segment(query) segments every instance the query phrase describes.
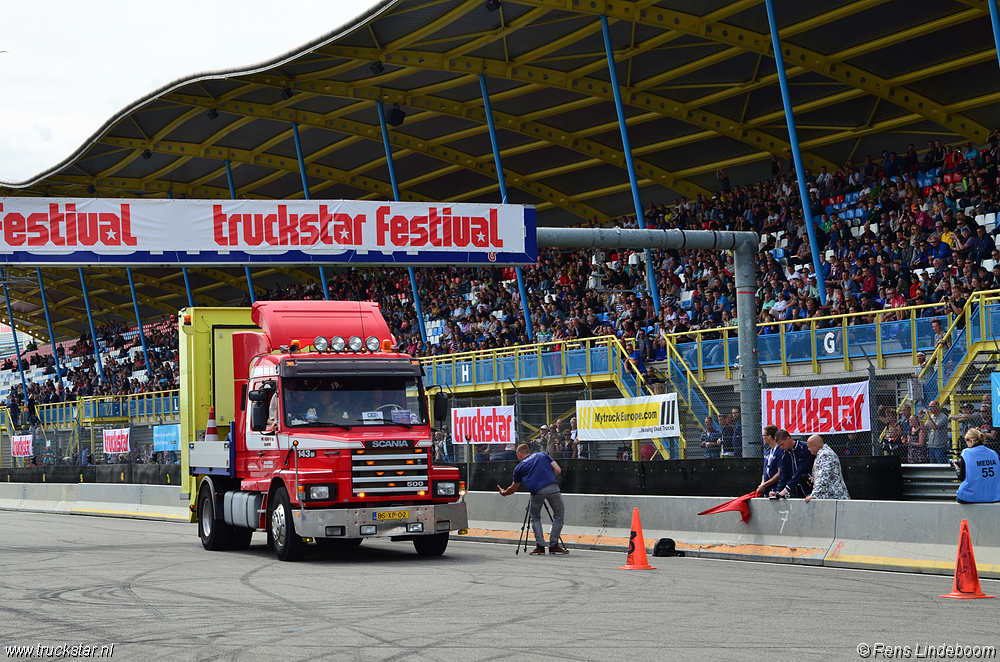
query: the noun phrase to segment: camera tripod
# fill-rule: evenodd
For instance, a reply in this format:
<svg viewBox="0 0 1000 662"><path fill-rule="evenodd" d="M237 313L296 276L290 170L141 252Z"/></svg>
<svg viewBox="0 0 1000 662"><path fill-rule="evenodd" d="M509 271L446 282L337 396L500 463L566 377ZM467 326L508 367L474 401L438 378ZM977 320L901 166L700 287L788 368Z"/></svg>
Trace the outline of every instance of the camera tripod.
<svg viewBox="0 0 1000 662"><path fill-rule="evenodd" d="M515 549L515 554L517 557L521 549L523 543L523 550L527 553L528 543L528 523L530 515L530 496L526 506L524 519L519 537L518 543ZM543 499L542 504L550 519L550 523L554 524L554 519L547 503ZM565 546L560 532L558 542ZM550 544L553 542L550 538Z"/></svg>

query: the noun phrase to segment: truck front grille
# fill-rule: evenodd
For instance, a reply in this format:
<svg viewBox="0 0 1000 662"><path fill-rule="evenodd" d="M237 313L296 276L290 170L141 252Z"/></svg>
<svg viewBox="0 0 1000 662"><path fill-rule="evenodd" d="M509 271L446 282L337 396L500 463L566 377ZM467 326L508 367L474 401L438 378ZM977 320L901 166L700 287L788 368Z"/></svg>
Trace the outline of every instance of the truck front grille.
<svg viewBox="0 0 1000 662"><path fill-rule="evenodd" d="M352 484L354 496L422 496L428 494L430 489L428 466L428 449L375 449L355 450L352 454Z"/></svg>

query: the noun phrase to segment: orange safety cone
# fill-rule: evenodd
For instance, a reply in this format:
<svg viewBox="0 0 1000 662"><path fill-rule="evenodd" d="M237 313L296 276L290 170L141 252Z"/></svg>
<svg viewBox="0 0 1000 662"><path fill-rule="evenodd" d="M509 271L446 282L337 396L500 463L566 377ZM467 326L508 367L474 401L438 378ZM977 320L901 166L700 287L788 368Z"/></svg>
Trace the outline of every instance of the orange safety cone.
<svg viewBox="0 0 1000 662"><path fill-rule="evenodd" d="M638 569L657 569L648 564L647 553L644 541L638 508L634 508L631 527L631 531L626 565L618 568L627 570Z"/></svg>
<svg viewBox="0 0 1000 662"><path fill-rule="evenodd" d="M219 441L218 433L215 418L215 411L214 406L210 406L204 441Z"/></svg>
<svg viewBox="0 0 1000 662"><path fill-rule="evenodd" d="M938 596L943 598L960 599L995 598L991 595L986 595L982 592L972 546L967 520L963 519L961 523L959 543L952 592L946 595Z"/></svg>

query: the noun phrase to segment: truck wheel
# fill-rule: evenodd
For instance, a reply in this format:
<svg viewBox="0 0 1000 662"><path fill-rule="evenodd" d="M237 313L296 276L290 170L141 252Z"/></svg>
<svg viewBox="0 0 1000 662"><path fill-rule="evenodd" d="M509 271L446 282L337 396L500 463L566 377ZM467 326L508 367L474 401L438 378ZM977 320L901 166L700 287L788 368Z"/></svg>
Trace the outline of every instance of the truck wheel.
<svg viewBox="0 0 1000 662"><path fill-rule="evenodd" d="M208 485L203 485L199 493L198 502L199 533L204 549L213 551L229 550L233 531L232 527L220 519L215 518L215 509L216 505L215 496Z"/></svg>
<svg viewBox="0 0 1000 662"><path fill-rule="evenodd" d="M315 538L317 546L325 551L345 551L358 546L363 542L363 538L346 539L328 538Z"/></svg>
<svg viewBox="0 0 1000 662"><path fill-rule="evenodd" d="M418 537L413 539L413 544L418 555L425 556L440 556L445 552L449 541L449 533L442 533L429 536Z"/></svg>
<svg viewBox="0 0 1000 662"><path fill-rule="evenodd" d="M230 545L230 549L235 550L245 550L249 548L252 540L253 530L237 527L233 527Z"/></svg>
<svg viewBox="0 0 1000 662"><path fill-rule="evenodd" d="M284 561L294 561L303 559L305 549L305 544L301 537L295 533L292 518L292 510L286 488L282 486L277 489L274 495L274 504L269 517L269 526L274 550L278 559Z"/></svg>

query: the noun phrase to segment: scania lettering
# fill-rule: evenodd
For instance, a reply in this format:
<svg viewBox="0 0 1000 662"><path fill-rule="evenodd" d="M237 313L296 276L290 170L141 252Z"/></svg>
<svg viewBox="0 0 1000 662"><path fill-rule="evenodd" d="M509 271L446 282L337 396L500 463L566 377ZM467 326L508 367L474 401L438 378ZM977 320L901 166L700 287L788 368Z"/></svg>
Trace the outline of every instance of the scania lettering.
<svg viewBox="0 0 1000 662"><path fill-rule="evenodd" d="M429 420L419 361L391 351L394 341L376 303L369 302L298 301L294 302L258 302L251 308L191 308L180 311L180 360L183 460L190 498L203 546L209 550L243 549L249 546L254 531L266 532L268 543L281 561L301 559L309 543L328 548L353 546L372 536L412 542L419 555L436 556L445 552L450 532L467 529L468 520L458 468L434 465ZM214 416L220 440L216 440L208 417Z"/></svg>

